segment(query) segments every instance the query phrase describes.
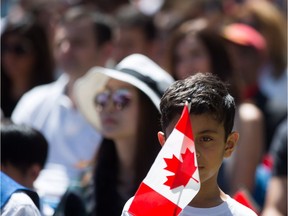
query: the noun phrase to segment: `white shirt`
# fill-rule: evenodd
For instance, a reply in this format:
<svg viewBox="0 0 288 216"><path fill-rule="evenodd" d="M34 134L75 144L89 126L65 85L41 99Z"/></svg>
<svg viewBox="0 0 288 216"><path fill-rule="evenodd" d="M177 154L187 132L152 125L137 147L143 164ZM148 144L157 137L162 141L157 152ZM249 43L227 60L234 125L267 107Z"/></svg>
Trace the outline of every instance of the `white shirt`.
<svg viewBox="0 0 288 216"><path fill-rule="evenodd" d="M34 127L42 132L46 138L49 144L49 151L46 165L53 164L58 164L62 165L66 168L68 177L70 179L76 179L83 170L83 168L79 168L84 163L92 159L97 151L102 138L99 132L91 126L77 109L73 105L70 99L63 93L68 82L68 78L67 75L62 75L56 82L49 84L36 87L25 94L20 100L12 114L12 119L16 124L24 123Z"/></svg>
<svg viewBox="0 0 288 216"><path fill-rule="evenodd" d="M23 192L17 192L13 194L12 195L8 201L3 208L1 214L3 216L29 216L39 216L41 215L39 211L29 196Z"/></svg>
<svg viewBox="0 0 288 216"><path fill-rule="evenodd" d="M195 208L190 206L186 206L180 214L180 216L204 216L202 215L209 216L258 216L252 210L245 206L241 204L227 195L227 200L221 204L215 207L207 208Z"/></svg>
<svg viewBox="0 0 288 216"><path fill-rule="evenodd" d="M233 199L228 195L226 195L227 197L226 201L219 205L215 207L207 208L195 208L190 206L186 206L182 211L179 216L231 216L257 216L257 214L252 211L252 210ZM130 198L126 203L124 207L122 212L122 216L129 216L131 215L127 212L132 202L133 198Z"/></svg>

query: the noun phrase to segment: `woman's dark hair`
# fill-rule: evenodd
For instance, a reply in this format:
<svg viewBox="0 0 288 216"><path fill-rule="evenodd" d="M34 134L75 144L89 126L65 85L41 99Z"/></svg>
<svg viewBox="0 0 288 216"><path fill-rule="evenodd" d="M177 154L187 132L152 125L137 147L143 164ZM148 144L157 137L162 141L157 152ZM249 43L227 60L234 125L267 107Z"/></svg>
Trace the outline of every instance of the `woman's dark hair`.
<svg viewBox="0 0 288 216"><path fill-rule="evenodd" d="M178 28L175 32L171 37L169 44L167 55L167 69L171 74L176 81L178 79L177 74L175 70L175 66L177 61L175 54L175 49L181 40L182 40L189 35L193 35L201 41L204 45L208 52L211 62L211 67L213 71L208 71L216 75L222 80L227 81L231 75L232 71L232 65L228 56L228 52L225 46L225 41L220 35L216 27L209 23L209 20L202 18L197 19L188 20L178 27ZM202 72L208 72L207 70Z"/></svg>
<svg viewBox="0 0 288 216"><path fill-rule="evenodd" d="M54 66L54 62L51 51L50 43L46 32L43 26L37 23L37 22L33 16L28 14L17 22L8 20L4 28L3 32L1 36L1 49L4 47L6 42L9 37L15 35L28 42L31 47L35 61L34 68L33 66L31 76L29 79L28 87L27 91L36 86L49 83L53 81ZM3 66L2 57L1 59L1 107L6 117L9 117L15 106L17 101L13 101L10 94L12 90L12 80L8 77L4 67Z"/></svg>
<svg viewBox="0 0 288 216"><path fill-rule="evenodd" d="M128 198L134 195L137 189L149 170L161 148L157 138L157 132L161 129L159 120L160 116L159 112L148 97L145 94L138 90L139 94L139 99L141 108L138 122L137 143L134 144L137 145L135 157L135 177L131 193L123 199L117 191L118 180L118 159L114 142L106 139L102 142L98 155L98 159L95 170L95 179L96 215L110 215L108 216L120 215L123 207Z"/></svg>
<svg viewBox="0 0 288 216"><path fill-rule="evenodd" d="M210 58L211 64L211 71L200 71L203 72L209 72L214 74L222 80L222 81L230 83L232 85L227 86L232 95L238 104L239 96L238 89L239 87L237 83L234 79L232 64L229 56L225 41L220 34L220 25L216 26L212 26L212 22L203 18L197 18L199 19L188 20L178 27L178 28L172 36L169 45L167 55L167 63L166 68L168 72L172 75L175 80L178 80L177 73L175 70L175 66L177 61L175 54L175 49L179 42L189 35L193 35L201 41L204 45L208 52Z"/></svg>

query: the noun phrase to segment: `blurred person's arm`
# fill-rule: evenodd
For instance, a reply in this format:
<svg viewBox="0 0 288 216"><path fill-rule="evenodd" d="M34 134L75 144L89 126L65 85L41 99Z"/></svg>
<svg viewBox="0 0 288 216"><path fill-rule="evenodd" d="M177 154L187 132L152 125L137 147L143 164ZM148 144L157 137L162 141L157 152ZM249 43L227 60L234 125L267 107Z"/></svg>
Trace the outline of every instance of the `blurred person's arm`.
<svg viewBox="0 0 288 216"><path fill-rule="evenodd" d="M249 103L244 103L239 106L239 128L237 128L240 134L239 142L231 159L227 164L228 174L230 177L230 194L234 194L240 189L245 187L251 195L254 189L255 179L255 173L263 155L264 143L263 137L265 136L263 131L264 125L262 112L256 107ZM234 171L237 170L237 172Z"/></svg>
<svg viewBox="0 0 288 216"><path fill-rule="evenodd" d="M274 176L271 179L268 186L266 198L265 205L263 212L262 211L262 216L272 216L270 215L277 216L282 216L287 215L287 176L285 177Z"/></svg>
<svg viewBox="0 0 288 216"><path fill-rule="evenodd" d="M273 159L273 163L272 176L269 182L266 194L265 200L265 204L262 212L262 216L271 216L269 215L278 216L287 215L287 118L278 127L274 136L271 146L270 154L272 155Z"/></svg>

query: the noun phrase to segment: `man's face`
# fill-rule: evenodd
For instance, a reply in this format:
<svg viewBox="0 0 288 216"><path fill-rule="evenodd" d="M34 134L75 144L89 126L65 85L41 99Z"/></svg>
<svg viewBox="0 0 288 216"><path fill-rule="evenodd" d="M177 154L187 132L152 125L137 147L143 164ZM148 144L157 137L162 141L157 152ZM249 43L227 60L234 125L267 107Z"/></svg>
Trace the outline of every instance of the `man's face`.
<svg viewBox="0 0 288 216"><path fill-rule="evenodd" d="M114 44L113 58L117 63L127 56L134 53L140 53L146 55L148 54L148 50L149 46L147 41L142 30L139 28L134 27L136 28L120 28L116 29L115 33Z"/></svg>
<svg viewBox="0 0 288 216"><path fill-rule="evenodd" d="M94 31L92 22L86 19L81 19L83 20L76 21L60 26L56 29L55 42L56 47L54 51L56 60L60 68L61 68L66 72L72 75L76 76L80 76L87 72L89 69L97 64L97 48L96 39Z"/></svg>

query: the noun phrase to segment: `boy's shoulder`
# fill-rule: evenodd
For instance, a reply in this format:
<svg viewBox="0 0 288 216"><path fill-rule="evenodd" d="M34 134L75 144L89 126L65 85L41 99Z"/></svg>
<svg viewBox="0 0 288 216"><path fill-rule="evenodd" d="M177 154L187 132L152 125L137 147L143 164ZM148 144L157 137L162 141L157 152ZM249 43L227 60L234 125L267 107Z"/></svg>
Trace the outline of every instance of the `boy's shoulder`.
<svg viewBox="0 0 288 216"><path fill-rule="evenodd" d="M32 200L26 193L20 191L18 192L13 193L8 201L1 210L1 215L5 216L12 215L24 215L35 216L39 216L41 215L38 209Z"/></svg>
<svg viewBox="0 0 288 216"><path fill-rule="evenodd" d="M229 196L227 194L227 200L220 205L215 207L209 208L196 208L188 206L184 208L180 215L183 216L189 216L191 215L196 216L201 215L212 216L257 216L257 214L253 211L247 207L238 202Z"/></svg>
<svg viewBox="0 0 288 216"><path fill-rule="evenodd" d="M257 214L252 210L246 206L245 206L234 199L227 195L228 199L227 197L227 202L230 210L231 210L232 215L239 216L245 215L246 216L257 216Z"/></svg>

